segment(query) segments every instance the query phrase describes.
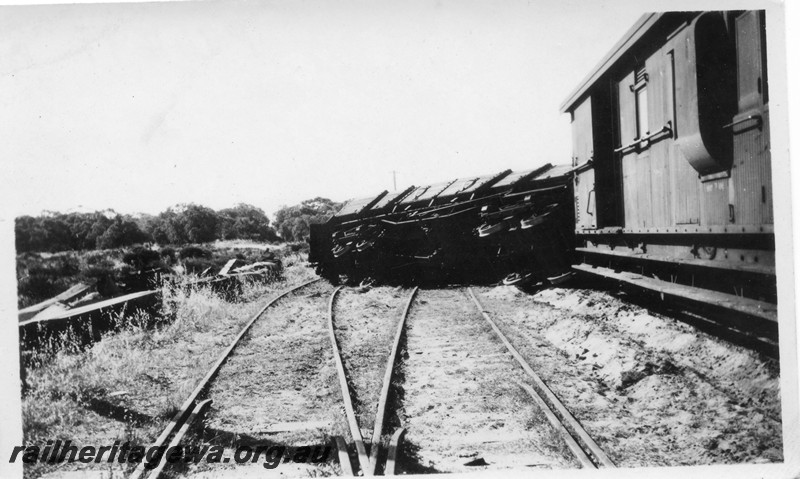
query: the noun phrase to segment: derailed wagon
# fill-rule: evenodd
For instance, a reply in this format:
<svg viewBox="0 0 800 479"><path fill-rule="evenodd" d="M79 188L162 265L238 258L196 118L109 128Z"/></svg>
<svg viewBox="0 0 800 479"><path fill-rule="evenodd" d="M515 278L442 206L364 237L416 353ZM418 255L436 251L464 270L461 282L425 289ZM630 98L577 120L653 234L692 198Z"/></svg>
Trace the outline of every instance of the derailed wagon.
<svg viewBox="0 0 800 479"><path fill-rule="evenodd" d="M412 186L399 193L383 192L375 197L347 201L337 215L324 224L312 225L309 261L315 265L319 274L333 282L367 282L431 284L459 283L536 282L558 277L568 272L574 247L574 214L572 189L573 167L547 165L534 170L518 172L506 171L493 175L460 179L419 187Z"/></svg>

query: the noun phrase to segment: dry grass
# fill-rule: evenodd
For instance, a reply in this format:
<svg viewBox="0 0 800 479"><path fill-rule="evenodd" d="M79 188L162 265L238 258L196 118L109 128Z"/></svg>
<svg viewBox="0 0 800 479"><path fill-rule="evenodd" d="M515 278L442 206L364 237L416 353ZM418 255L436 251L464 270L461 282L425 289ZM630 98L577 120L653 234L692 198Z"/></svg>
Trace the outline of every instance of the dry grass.
<svg viewBox="0 0 800 479"><path fill-rule="evenodd" d="M348 436L327 330L327 308L332 286L325 283L317 283L283 299L268 311L262 321L256 323L226 364L222 367L217 378L209 389L208 396L213 402L205 420L206 429L202 439L205 443L224 446L228 456L233 456L235 447L244 445L255 447L276 445L289 446L330 444L330 436ZM190 467L187 475L191 477L215 477L222 474L245 474L254 469L264 475L264 468L257 464L201 464ZM331 464L303 467L304 472L292 470L290 465L282 464L279 472L293 475L322 474L339 467ZM294 430L268 432L272 425L309 422L315 425Z"/></svg>
<svg viewBox="0 0 800 479"><path fill-rule="evenodd" d="M139 314L120 319L123 327L82 351L69 336L24 356L26 385L22 400L23 434L25 444L43 444L48 440L70 440L75 445L110 445L116 440L149 445L165 426L171 417L247 320L260 309L270 296L313 275L299 258L286 262L285 279L271 283L248 282L242 285L242 295L233 303L205 287L186 289L165 285L163 320L155 320L156 326L144 326L154 321ZM56 468L52 465L38 464L25 468L25 477L37 477ZM91 466L108 471L108 464L96 464ZM78 469L77 464L60 466Z"/></svg>

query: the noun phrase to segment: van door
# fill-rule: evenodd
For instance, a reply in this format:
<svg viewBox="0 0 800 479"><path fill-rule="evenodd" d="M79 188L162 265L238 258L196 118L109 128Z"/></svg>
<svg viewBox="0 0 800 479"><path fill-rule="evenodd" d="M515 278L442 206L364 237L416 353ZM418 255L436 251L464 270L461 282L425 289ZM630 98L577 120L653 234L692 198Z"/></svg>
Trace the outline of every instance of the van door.
<svg viewBox="0 0 800 479"><path fill-rule="evenodd" d="M576 173L574 183L576 230L589 229L595 229L597 225L595 198L595 175L594 168L583 168ZM583 165L593 157L593 143L591 98L587 97L572 113L573 156L572 161L573 167Z"/></svg>
<svg viewBox="0 0 800 479"><path fill-rule="evenodd" d="M750 11L740 15L735 19L737 54L738 111L727 128L731 128L733 133L734 157L731 173L732 188L729 200L731 210L731 219L735 224L750 225L773 224L773 209L770 154L767 69L766 64L766 41L765 16L763 11Z"/></svg>

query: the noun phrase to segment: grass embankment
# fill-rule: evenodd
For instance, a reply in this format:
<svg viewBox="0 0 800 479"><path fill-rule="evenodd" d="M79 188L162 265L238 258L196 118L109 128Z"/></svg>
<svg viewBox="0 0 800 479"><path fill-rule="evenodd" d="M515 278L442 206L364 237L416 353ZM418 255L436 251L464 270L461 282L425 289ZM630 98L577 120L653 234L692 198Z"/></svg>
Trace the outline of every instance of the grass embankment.
<svg viewBox="0 0 800 479"><path fill-rule="evenodd" d="M16 264L18 287L18 308L24 308L51 298L79 283L94 285L101 295L107 297L156 287L154 277L143 272L157 270L168 275L172 273L185 274L217 273L231 258L240 260L235 266L287 257L297 257L304 245L294 244L270 245L238 241L228 241L202 245L191 245L176 249L168 246L151 249L138 246L133 248L51 253L24 253L17 255Z"/></svg>
<svg viewBox="0 0 800 479"><path fill-rule="evenodd" d="M152 319L135 314L121 320L122 327L85 350L70 344L69 337L57 347L43 348L29 358L25 371L26 383L22 398L23 435L25 445L43 445L49 440L68 440L79 447L86 445L99 446L128 441L135 445L149 445L166 425L188 395L249 318L258 311L273 294L313 277L313 272L303 265L304 257L290 254L283 257L284 270L282 279L268 283L259 282L244 284L242 295L234 301L228 301L206 288L196 288L186 291L176 287L164 286L164 320L151 327L143 327ZM127 466L103 464L39 465L26 466L25 477L37 477L54 470L85 468L102 469L120 475Z"/></svg>

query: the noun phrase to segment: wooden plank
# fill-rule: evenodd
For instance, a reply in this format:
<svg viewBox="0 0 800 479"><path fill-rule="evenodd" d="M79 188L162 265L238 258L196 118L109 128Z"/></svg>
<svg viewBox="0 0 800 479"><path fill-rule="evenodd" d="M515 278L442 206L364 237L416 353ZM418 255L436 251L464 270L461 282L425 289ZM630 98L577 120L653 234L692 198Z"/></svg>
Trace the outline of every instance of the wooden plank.
<svg viewBox="0 0 800 479"><path fill-rule="evenodd" d="M598 464L607 467L616 467L612 461L590 436L559 399L550 389L506 337L487 313L479 301L472 288L468 288L469 294L483 317L489 324L515 359L529 375L539 390L560 415L562 420L583 443L584 447L593 455Z"/></svg>
<svg viewBox="0 0 800 479"><path fill-rule="evenodd" d="M234 258L228 261L223 267L218 274L224 276L228 274L230 270L238 259Z"/></svg>
<svg viewBox="0 0 800 479"><path fill-rule="evenodd" d="M43 310L35 314L31 319L36 319L34 320L40 321L57 317L62 315L66 312L70 310L69 306L63 303L58 302L53 304L49 306Z"/></svg>
<svg viewBox="0 0 800 479"><path fill-rule="evenodd" d="M66 310L59 314L55 314L51 317L40 319L32 319L25 321L19 323L19 327L25 327L31 324L38 323L44 323L48 321L65 320L77 317L81 315L94 312L148 296L160 293L160 290L148 290L121 296L107 300L94 303L77 308Z"/></svg>
<svg viewBox="0 0 800 479"><path fill-rule="evenodd" d="M82 294L92 287L82 283L73 286L56 296L44 301L19 310L18 315L18 320L23 321L28 320L34 316L39 312L56 303L61 302L68 301Z"/></svg>
<svg viewBox="0 0 800 479"><path fill-rule="evenodd" d="M359 211L358 211L357 215L360 216L364 214L371 209L377 204L386 196L387 196L389 191L385 190L382 192L368 203Z"/></svg>
<svg viewBox="0 0 800 479"><path fill-rule="evenodd" d="M682 258L664 256L660 256L649 254L639 254L622 251L591 248L579 247L574 249L578 252L637 260L673 264L677 264L700 267L760 274L764 275L775 276L775 269L774 265L747 263L735 263L711 260Z"/></svg>
<svg viewBox="0 0 800 479"><path fill-rule="evenodd" d="M677 284L646 277L631 272L616 272L608 268L596 267L585 264L571 266L574 270L622 282L662 294L688 300L699 303L712 305L762 319L777 324L777 305L765 302L700 288Z"/></svg>

